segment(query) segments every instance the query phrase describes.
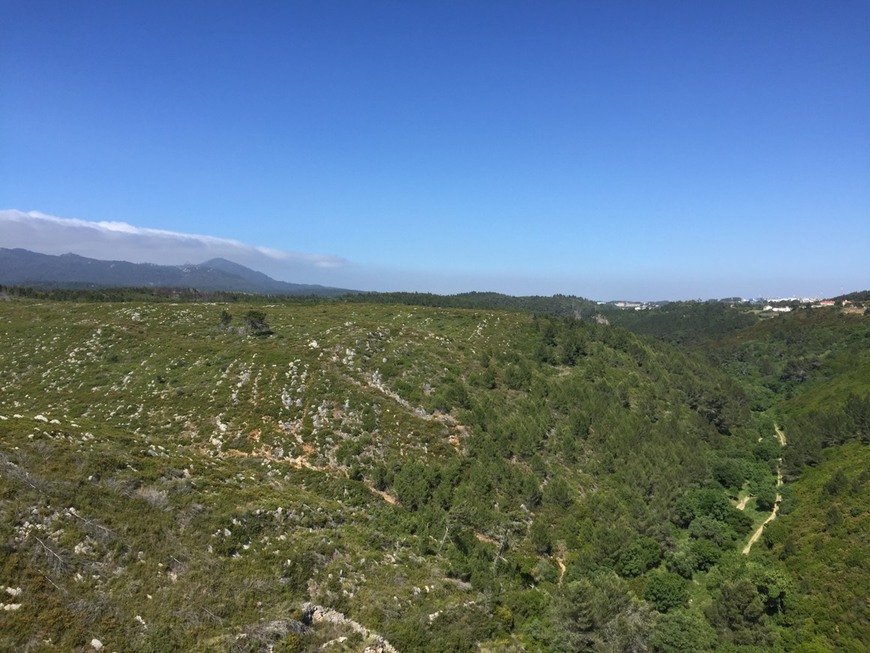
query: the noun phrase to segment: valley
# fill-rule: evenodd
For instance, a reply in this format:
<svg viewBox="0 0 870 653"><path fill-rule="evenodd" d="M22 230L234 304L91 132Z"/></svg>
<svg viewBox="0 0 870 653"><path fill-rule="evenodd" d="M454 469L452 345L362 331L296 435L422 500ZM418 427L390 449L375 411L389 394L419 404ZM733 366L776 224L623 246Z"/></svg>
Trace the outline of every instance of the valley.
<svg viewBox="0 0 870 653"><path fill-rule="evenodd" d="M777 480L776 482L777 492L774 505L770 514L754 533L742 550L743 555L747 555L750 553L752 546L756 543L763 533L764 529L767 524L775 519L778 513L782 497L779 493L782 483L782 470L781 472L782 458L777 459ZM787 443L785 435L779 427L775 425L775 431L781 447L785 447ZM745 509L745 501L742 506L738 503L738 509Z"/></svg>
<svg viewBox="0 0 870 653"><path fill-rule="evenodd" d="M802 600L788 567L776 559L796 504L789 486L803 483L795 454L808 451L801 407L843 380L846 342L858 348L845 375L864 374L866 317L823 320L804 332L806 353L816 332L828 347L808 382L782 399L744 361L745 378L727 372L742 350L765 342L733 330L709 348L718 366L696 352L593 321L497 310L354 302L212 303L50 301L17 298L0 303L0 337L5 346L0 371L0 530L4 546L0 582L5 591L0 646L20 650L94 650L93 639L108 650L367 651L796 650L808 642L845 642L795 623ZM844 516L856 537L868 527L861 513ZM750 539L755 524L781 507L781 516ZM734 504L746 487L753 498L739 510ZM853 417L845 433L862 433ZM780 497L776 471L786 482Z"/></svg>

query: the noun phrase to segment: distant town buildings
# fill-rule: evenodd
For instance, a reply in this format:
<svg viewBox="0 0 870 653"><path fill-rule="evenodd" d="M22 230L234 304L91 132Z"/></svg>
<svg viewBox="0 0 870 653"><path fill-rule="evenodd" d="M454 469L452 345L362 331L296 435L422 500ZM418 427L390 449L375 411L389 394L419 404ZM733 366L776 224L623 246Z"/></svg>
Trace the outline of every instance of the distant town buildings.
<svg viewBox="0 0 870 653"><path fill-rule="evenodd" d="M708 302L717 302L729 304L732 308L742 304L748 305L755 310L771 314L791 312L798 309L823 308L841 308L842 312L853 313L860 313L864 311L867 302L844 299L839 300L814 297L789 297L767 298L762 297L749 299L737 297L730 297L725 299L715 300L705 300ZM601 306L608 306L622 310L633 310L637 311L657 309L670 303L669 301L652 301L648 302L619 300L610 302L600 301L596 303ZM695 300L700 303L704 300Z"/></svg>
<svg viewBox="0 0 870 653"><path fill-rule="evenodd" d="M615 301L613 302L607 302L611 305L622 310L648 310L657 308L670 302L644 302L622 301Z"/></svg>

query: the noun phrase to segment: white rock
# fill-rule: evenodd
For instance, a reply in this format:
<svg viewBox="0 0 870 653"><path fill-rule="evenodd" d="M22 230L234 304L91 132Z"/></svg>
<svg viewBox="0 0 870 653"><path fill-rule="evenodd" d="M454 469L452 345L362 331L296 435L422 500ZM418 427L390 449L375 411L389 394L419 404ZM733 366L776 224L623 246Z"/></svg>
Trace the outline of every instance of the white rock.
<svg viewBox="0 0 870 653"><path fill-rule="evenodd" d="M21 608L21 604L4 604L3 606L3 610L6 611L15 611Z"/></svg>
<svg viewBox="0 0 870 653"><path fill-rule="evenodd" d="M20 595L22 592L21 588L19 586L18 588L6 587L5 592L11 596L15 597Z"/></svg>
<svg viewBox="0 0 870 653"><path fill-rule="evenodd" d="M48 423L48 418L41 414L37 414L34 418L35 420L40 421L46 423Z"/></svg>
<svg viewBox="0 0 870 653"><path fill-rule="evenodd" d="M101 641L95 638L93 638L90 643L92 647L96 650L101 650L104 646Z"/></svg>

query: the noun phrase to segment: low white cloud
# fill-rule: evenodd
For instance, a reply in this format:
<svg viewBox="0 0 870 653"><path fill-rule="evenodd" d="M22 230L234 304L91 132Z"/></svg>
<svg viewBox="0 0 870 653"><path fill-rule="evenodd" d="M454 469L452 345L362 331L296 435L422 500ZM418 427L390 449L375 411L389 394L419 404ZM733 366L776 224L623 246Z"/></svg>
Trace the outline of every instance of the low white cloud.
<svg viewBox="0 0 870 653"><path fill-rule="evenodd" d="M239 241L210 236L139 227L120 221L90 221L74 218L64 218L33 211L8 210L0 210L0 247L26 249L42 253L55 255L69 253L104 260L122 260L139 263L145 262L169 265L200 263L212 258L222 257L282 279L304 283L322 283L317 274L333 272L346 267L348 263L340 257L299 253L249 245Z"/></svg>
<svg viewBox="0 0 870 653"><path fill-rule="evenodd" d="M723 279L714 285L708 280L699 280L696 287L690 283L691 275L680 271L637 270L605 273L590 268L559 274L525 274L508 270L484 271L463 269L460 265L427 268L424 262L415 267L398 267L389 265L387 252L383 252L383 264L358 264L339 257L285 251L211 236L140 227L121 221L91 221L9 209L0 211L0 247L25 249L52 255L71 253L102 260L119 260L174 265L201 263L213 258L222 257L283 281L371 291L410 291L444 293L490 290L518 295L574 294L595 299L666 299L760 294L757 284ZM815 289L824 281L818 277L811 285L794 283L790 287L807 287L820 296L826 293ZM786 290L775 290L774 295L802 294ZM685 279L678 284L673 278Z"/></svg>

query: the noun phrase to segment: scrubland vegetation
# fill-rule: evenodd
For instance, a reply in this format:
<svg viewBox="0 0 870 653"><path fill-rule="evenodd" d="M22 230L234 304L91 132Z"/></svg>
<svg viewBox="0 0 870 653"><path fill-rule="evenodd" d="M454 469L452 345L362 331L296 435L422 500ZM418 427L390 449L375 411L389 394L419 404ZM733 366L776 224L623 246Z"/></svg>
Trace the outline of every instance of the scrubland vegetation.
<svg viewBox="0 0 870 653"><path fill-rule="evenodd" d="M860 651L868 646L867 445L870 432L868 318L832 310L741 322L730 313L706 315L707 337L675 338L687 349L592 320L475 308L333 301L282 303L69 302L17 297L0 303L0 542L1 648L13 650L238 651L508 651ZM776 504L779 466L786 477L780 513L747 557L740 550ZM648 334L667 325L646 326L633 317L631 327ZM781 449L774 423L789 435Z"/></svg>

